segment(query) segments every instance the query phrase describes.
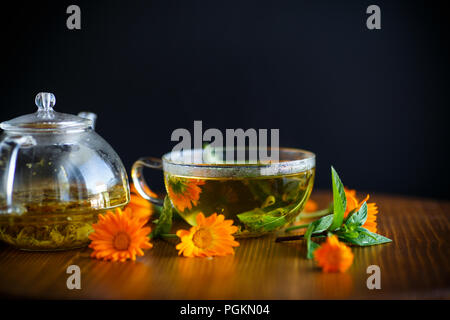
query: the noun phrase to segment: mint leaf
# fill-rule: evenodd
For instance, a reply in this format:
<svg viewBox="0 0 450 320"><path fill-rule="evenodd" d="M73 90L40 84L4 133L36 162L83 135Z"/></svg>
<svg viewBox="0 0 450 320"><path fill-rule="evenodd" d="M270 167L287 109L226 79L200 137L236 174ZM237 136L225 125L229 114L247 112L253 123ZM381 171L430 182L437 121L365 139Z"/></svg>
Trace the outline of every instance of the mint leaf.
<svg viewBox="0 0 450 320"><path fill-rule="evenodd" d="M158 219L153 221L156 225L154 229L150 234L150 238L153 239L160 237L161 234L165 234L169 233L172 226L173 208L171 203L169 197L165 196L164 202L160 215Z"/></svg>
<svg viewBox="0 0 450 320"><path fill-rule="evenodd" d="M368 209L366 202L364 202L361 206L359 210L350 215L349 216L347 220L345 221L345 225L350 225L361 226L365 223L367 219Z"/></svg>
<svg viewBox="0 0 450 320"><path fill-rule="evenodd" d="M354 209L352 210L348 213L348 214L346 218L344 218L343 223L343 225L350 224L353 222L349 219L352 219L352 216L358 212L356 211L358 210Z"/></svg>
<svg viewBox="0 0 450 320"><path fill-rule="evenodd" d="M331 214L326 216L325 216L311 223L312 225L313 223L314 227L313 234L323 232L329 229L332 223L333 219L333 215Z"/></svg>
<svg viewBox="0 0 450 320"><path fill-rule="evenodd" d="M237 215L238 219L251 231L271 231L279 228L285 226L289 219L291 214L297 212L303 202L288 204L287 206L285 202L276 202L274 196L267 196L261 208L256 208L252 210L238 214Z"/></svg>
<svg viewBox="0 0 450 320"><path fill-rule="evenodd" d="M392 242L392 240L381 235L371 232L366 229L361 227L357 227L351 234L343 233L338 233L339 238L349 243L360 246L368 246L380 244L385 243ZM358 236L355 237L354 232L357 232Z"/></svg>
<svg viewBox="0 0 450 320"><path fill-rule="evenodd" d="M312 259L314 256L314 251L320 247L320 245L312 241L309 241L307 244L307 259Z"/></svg>
<svg viewBox="0 0 450 320"><path fill-rule="evenodd" d="M242 213L237 215L238 219L250 230L255 231L270 231L285 225L287 221L285 215L280 216L280 208L267 212L259 208L254 209L254 210Z"/></svg>
<svg viewBox="0 0 450 320"><path fill-rule="evenodd" d="M266 216L265 215L264 221L261 226L261 228L265 231L270 231L278 228L283 226L287 223L286 218L285 216L278 217Z"/></svg>
<svg viewBox="0 0 450 320"><path fill-rule="evenodd" d="M282 197L281 197L283 201L291 202L297 200L299 196L299 194L301 190L301 181L296 179L297 180L292 180L288 181L284 188Z"/></svg>
<svg viewBox="0 0 450 320"><path fill-rule="evenodd" d="M343 222L344 216L345 211L347 206L346 197L343 185L337 173L333 167L331 167L332 177L333 202L333 208L334 214L332 225L330 226L330 230L335 230L341 226Z"/></svg>
<svg viewBox="0 0 450 320"><path fill-rule="evenodd" d="M315 243L311 240L311 236L314 234L320 233L325 231L329 229L332 223L333 219L333 215L329 215L325 216L313 222L309 225L307 230L304 236L307 242L307 259L309 259L313 258L313 252L319 245Z"/></svg>

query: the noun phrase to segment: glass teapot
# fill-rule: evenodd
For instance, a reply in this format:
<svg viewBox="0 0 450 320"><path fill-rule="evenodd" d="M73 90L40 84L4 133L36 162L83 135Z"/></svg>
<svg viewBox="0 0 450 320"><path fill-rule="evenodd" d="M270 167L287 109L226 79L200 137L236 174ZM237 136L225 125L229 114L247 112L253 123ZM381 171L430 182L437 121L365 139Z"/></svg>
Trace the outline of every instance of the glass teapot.
<svg viewBox="0 0 450 320"><path fill-rule="evenodd" d="M39 93L35 100L38 109L36 113L26 115L1 123L0 128L5 131L0 137L0 239L21 249L28 250L59 250L82 247L89 243L88 235L92 230L92 223L96 222L98 214L106 210L126 205L129 201L129 187L126 171L119 157L106 141L94 131L95 114L84 112L78 116L56 112L52 109L55 104L55 96L51 93Z"/></svg>

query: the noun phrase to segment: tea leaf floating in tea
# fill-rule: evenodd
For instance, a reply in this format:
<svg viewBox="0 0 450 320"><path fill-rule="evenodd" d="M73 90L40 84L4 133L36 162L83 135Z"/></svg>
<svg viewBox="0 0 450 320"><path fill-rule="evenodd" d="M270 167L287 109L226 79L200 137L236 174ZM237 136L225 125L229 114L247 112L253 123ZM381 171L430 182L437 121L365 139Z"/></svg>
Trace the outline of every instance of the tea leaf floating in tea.
<svg viewBox="0 0 450 320"><path fill-rule="evenodd" d="M270 231L283 226L286 224L286 220L285 216L279 216L279 212L278 209L266 213L263 209L256 208L256 209L237 215L240 221L251 231Z"/></svg>
<svg viewBox="0 0 450 320"><path fill-rule="evenodd" d="M257 208L237 215L238 219L251 231L255 232L262 231L271 231L275 229L279 228L285 225L288 221L287 216L293 213L296 213L300 204L295 203L284 207L276 207L273 196L269 196L264 202L261 208ZM271 203L271 205L267 204Z"/></svg>

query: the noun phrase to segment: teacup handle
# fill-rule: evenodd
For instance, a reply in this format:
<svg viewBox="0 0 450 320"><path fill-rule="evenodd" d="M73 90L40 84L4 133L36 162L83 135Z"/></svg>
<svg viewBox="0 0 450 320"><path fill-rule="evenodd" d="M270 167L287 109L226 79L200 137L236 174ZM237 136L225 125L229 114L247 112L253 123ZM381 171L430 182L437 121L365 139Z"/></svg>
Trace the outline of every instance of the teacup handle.
<svg viewBox="0 0 450 320"><path fill-rule="evenodd" d="M131 170L131 174L134 185L139 193L144 199L148 200L153 203L159 205L163 205L164 200L160 198L156 198L147 192L146 190L152 190L148 186L145 180L143 173L143 168L145 167L162 170L162 160L158 158L150 157L144 157L138 159L133 165Z"/></svg>

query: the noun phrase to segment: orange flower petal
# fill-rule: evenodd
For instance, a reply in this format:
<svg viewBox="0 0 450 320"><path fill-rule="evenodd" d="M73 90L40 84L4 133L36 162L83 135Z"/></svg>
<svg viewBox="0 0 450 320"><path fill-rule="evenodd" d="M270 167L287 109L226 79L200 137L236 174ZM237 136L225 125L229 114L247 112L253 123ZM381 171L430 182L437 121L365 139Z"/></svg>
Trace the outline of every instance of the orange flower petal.
<svg viewBox="0 0 450 320"><path fill-rule="evenodd" d="M356 190L352 190L344 188L347 199L347 207L346 211L344 215L346 217L354 209L358 210L365 201L368 207L367 219L363 227L372 232L377 233L377 227L376 216L378 212L378 206L374 203L367 203L370 197L368 194L365 199L359 202L356 197Z"/></svg>
<svg viewBox="0 0 450 320"><path fill-rule="evenodd" d="M314 258L318 265L322 268L323 272L344 272L350 267L353 262L354 257L352 252L350 248L343 243L338 241L337 237L333 235L327 238L326 242L320 247L314 251Z"/></svg>
<svg viewBox="0 0 450 320"><path fill-rule="evenodd" d="M125 262L127 259L136 260L136 254L140 255L144 254L141 249L148 249L153 246L148 240L148 235L152 229L148 227L144 227L145 221L133 216L132 210L128 208L124 211L117 209L115 213L109 211L104 215L99 215L99 221L94 226L94 231L89 237L92 241L89 247L94 250L91 254L92 258L114 261L118 261ZM115 237L120 235L120 239Z"/></svg>
<svg viewBox="0 0 450 320"><path fill-rule="evenodd" d="M197 225L190 228L190 230L177 230L177 236L182 240L175 248L180 251L177 253L186 257L199 257L222 256L235 253L233 247L239 246L238 242L234 241L232 234L236 232L238 228L232 225L233 221L231 220L225 220L224 215L218 215L215 213L205 218L202 212L197 214L196 221Z"/></svg>
<svg viewBox="0 0 450 320"><path fill-rule="evenodd" d="M303 211L306 212L314 212L318 210L318 206L317 202L311 199L309 199L306 203L304 208Z"/></svg>
<svg viewBox="0 0 450 320"><path fill-rule="evenodd" d="M198 179L193 179L174 177L170 177L168 181L168 194L171 201L175 208L181 212L185 211L187 209L192 209L193 205L196 206L198 201L200 197L201 189L199 186L204 184L205 181Z"/></svg>

